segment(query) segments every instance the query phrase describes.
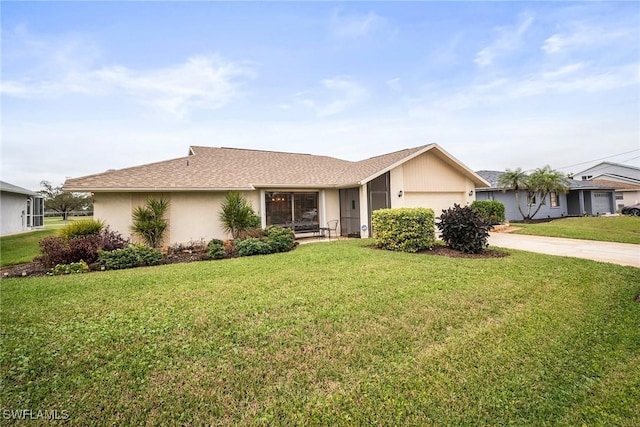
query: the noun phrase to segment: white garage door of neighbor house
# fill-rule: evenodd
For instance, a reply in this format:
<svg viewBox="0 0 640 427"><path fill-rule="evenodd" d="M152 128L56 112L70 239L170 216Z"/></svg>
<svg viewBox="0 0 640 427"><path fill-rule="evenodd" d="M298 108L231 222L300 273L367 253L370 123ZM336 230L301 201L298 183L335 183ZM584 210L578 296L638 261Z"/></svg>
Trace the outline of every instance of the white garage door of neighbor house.
<svg viewBox="0 0 640 427"><path fill-rule="evenodd" d="M433 209L436 218L442 214L442 210L452 207L455 203L463 205L465 204L465 200L464 193L460 192L409 192L404 194L406 198L405 203L405 207L424 207Z"/></svg>

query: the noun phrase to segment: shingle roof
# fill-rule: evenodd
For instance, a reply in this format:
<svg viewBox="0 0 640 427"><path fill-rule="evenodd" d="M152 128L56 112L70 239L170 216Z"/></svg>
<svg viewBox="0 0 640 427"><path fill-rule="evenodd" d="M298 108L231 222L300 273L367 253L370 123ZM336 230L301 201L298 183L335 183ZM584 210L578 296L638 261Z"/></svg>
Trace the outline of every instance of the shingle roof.
<svg viewBox="0 0 640 427"><path fill-rule="evenodd" d="M600 190L610 190L615 188L611 185L606 183L599 183L592 181L569 180L570 190L576 190L581 189L585 190L589 189ZM490 187L477 189L477 191L494 191L499 189L498 181L500 177L504 172L502 171L498 171L480 170L475 173L490 183Z"/></svg>
<svg viewBox="0 0 640 427"><path fill-rule="evenodd" d="M81 177L69 179L65 182L64 189L71 191L155 191L252 189L258 187L310 187L322 188L355 185L384 172L395 165L431 149L448 159L449 163L454 163L478 185L483 185L482 180L435 144L431 144L395 152L357 162L348 161L326 156L231 148L220 148L196 146L190 147L188 156L175 159Z"/></svg>

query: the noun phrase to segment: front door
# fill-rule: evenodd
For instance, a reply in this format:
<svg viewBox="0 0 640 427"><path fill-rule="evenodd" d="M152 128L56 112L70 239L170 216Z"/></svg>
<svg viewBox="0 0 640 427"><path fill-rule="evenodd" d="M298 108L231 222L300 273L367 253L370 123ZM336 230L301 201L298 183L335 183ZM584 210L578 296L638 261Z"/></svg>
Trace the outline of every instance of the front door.
<svg viewBox="0 0 640 427"><path fill-rule="evenodd" d="M360 217L359 194L359 188L349 188L339 190L340 204L340 227L342 236L351 237L360 237Z"/></svg>

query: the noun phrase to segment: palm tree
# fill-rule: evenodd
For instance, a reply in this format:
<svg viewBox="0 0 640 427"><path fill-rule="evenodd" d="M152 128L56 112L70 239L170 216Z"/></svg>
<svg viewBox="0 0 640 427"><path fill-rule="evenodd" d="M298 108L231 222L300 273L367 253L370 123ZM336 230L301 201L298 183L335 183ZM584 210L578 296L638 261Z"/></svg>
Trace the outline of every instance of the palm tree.
<svg viewBox="0 0 640 427"><path fill-rule="evenodd" d="M164 234L168 226L168 221L163 218L169 207L169 202L161 197L161 199L149 198L146 206L137 207L133 212L132 216L133 222L131 229L133 233L143 238L148 246L155 248L159 248L162 243Z"/></svg>
<svg viewBox="0 0 640 427"><path fill-rule="evenodd" d="M548 194L553 192L562 193L568 193L570 184L566 175L561 172L554 170L547 164L545 167L537 169L529 175L528 179L529 191L540 196L540 202L536 210L527 219L531 219L537 214ZM531 210L531 206L529 203L529 213Z"/></svg>
<svg viewBox="0 0 640 427"><path fill-rule="evenodd" d="M242 194L238 192L228 192L221 206L221 210L219 214L219 218L225 232L230 233L234 239L238 238L242 232L250 228L259 226L259 219L252 207Z"/></svg>
<svg viewBox="0 0 640 427"><path fill-rule="evenodd" d="M510 189L514 190L515 196L516 204L521 215L526 219L526 217L521 207L519 200L519 191L528 189L528 176L520 167L515 170L508 169L498 178L498 186L505 192Z"/></svg>

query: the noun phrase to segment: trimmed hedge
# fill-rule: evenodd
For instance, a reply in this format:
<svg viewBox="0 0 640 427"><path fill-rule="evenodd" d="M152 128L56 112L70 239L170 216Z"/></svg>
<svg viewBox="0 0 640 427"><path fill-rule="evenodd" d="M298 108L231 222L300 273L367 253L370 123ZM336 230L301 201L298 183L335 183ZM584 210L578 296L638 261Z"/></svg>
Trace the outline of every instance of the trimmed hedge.
<svg viewBox="0 0 640 427"><path fill-rule="evenodd" d="M373 235L376 245L380 248L389 250L409 252L417 252L423 250L431 249L435 243L435 222L433 210L428 208L394 208L392 209L382 209L374 211L372 217L372 223Z"/></svg>
<svg viewBox="0 0 640 427"><path fill-rule="evenodd" d="M101 251L99 254L99 263L107 270L122 269L146 266L158 265L162 263L164 256L159 250L151 248L143 244L131 244L128 247L111 251Z"/></svg>
<svg viewBox="0 0 640 427"><path fill-rule="evenodd" d="M264 255L268 254L273 253L272 247L266 239L251 238L247 238L247 239L237 242L236 245L238 255L242 257L247 256L260 255Z"/></svg>
<svg viewBox="0 0 640 427"><path fill-rule="evenodd" d="M277 226L268 226L265 231L267 237L267 241L270 245L272 249L272 252L287 252L292 250L295 246L295 233L290 228L286 228Z"/></svg>
<svg viewBox="0 0 640 427"><path fill-rule="evenodd" d="M481 200L483 201L475 200L471 205L472 208L478 211L484 220L488 223L492 225L497 225L505 222L505 208L504 204L498 201L486 200Z"/></svg>

